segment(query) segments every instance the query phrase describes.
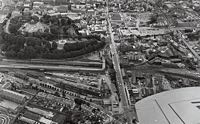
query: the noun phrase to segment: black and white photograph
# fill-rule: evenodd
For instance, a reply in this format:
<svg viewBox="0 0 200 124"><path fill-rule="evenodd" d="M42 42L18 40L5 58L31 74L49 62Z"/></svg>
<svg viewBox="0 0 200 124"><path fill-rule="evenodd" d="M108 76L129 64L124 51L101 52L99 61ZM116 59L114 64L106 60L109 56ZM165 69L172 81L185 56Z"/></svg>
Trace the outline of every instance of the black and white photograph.
<svg viewBox="0 0 200 124"><path fill-rule="evenodd" d="M200 0L0 0L0 124L200 124Z"/></svg>

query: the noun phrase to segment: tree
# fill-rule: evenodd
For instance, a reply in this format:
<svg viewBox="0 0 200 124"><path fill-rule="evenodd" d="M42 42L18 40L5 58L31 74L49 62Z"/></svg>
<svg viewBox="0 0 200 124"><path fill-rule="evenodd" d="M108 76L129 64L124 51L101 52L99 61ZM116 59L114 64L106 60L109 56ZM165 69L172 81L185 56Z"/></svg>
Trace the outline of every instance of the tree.
<svg viewBox="0 0 200 124"><path fill-rule="evenodd" d="M12 50L8 51L4 54L9 58L12 57L10 58L16 57L16 52Z"/></svg>
<svg viewBox="0 0 200 124"><path fill-rule="evenodd" d="M60 50L56 49L53 51L54 57L54 59L61 59L65 57L65 51L64 50Z"/></svg>
<svg viewBox="0 0 200 124"><path fill-rule="evenodd" d="M59 26L52 25L50 28L50 32L55 35L58 35L59 33Z"/></svg>
<svg viewBox="0 0 200 124"><path fill-rule="evenodd" d="M47 41L43 43L45 47L45 49L46 49L50 50L51 48L51 44Z"/></svg>
<svg viewBox="0 0 200 124"><path fill-rule="evenodd" d="M66 51L71 51L70 47L69 47L68 43L65 43L63 49Z"/></svg>
<svg viewBox="0 0 200 124"><path fill-rule="evenodd" d="M15 51L17 53L21 48L14 44L13 44L9 46L9 49Z"/></svg>
<svg viewBox="0 0 200 124"><path fill-rule="evenodd" d="M41 33L40 31L40 36L41 38L39 39L44 39L48 41L52 40L57 39L57 36L53 34L50 34L49 30L50 32L49 28L48 30L47 28L48 32L45 32Z"/></svg>
<svg viewBox="0 0 200 124"><path fill-rule="evenodd" d="M43 53L44 49L42 46L37 45L33 48L35 48L37 54L39 54Z"/></svg>
<svg viewBox="0 0 200 124"><path fill-rule="evenodd" d="M4 38L6 38L4 40L11 44L13 44L13 43L16 39L15 35L13 34L6 34Z"/></svg>
<svg viewBox="0 0 200 124"><path fill-rule="evenodd" d="M69 58L71 54L70 52L65 52L64 57L65 58Z"/></svg>
<svg viewBox="0 0 200 124"><path fill-rule="evenodd" d="M58 18L57 18L53 16L50 18L50 22L54 25L58 25L59 21L58 23Z"/></svg>
<svg viewBox="0 0 200 124"><path fill-rule="evenodd" d="M8 45L7 44L3 44L1 50L3 51L7 51Z"/></svg>
<svg viewBox="0 0 200 124"><path fill-rule="evenodd" d="M157 14L152 16L151 15L150 22L149 20L148 24L152 24L157 23L158 14L157 16Z"/></svg>
<svg viewBox="0 0 200 124"><path fill-rule="evenodd" d="M71 10L71 4L68 5L68 10Z"/></svg>
<svg viewBox="0 0 200 124"><path fill-rule="evenodd" d="M17 24L20 20L21 17L20 16L16 16L10 20L10 23L13 24Z"/></svg>
<svg viewBox="0 0 200 124"><path fill-rule="evenodd" d="M17 53L17 58L22 59L24 59L24 52L20 51Z"/></svg>
<svg viewBox="0 0 200 124"><path fill-rule="evenodd" d="M55 96L60 97L60 94L56 91L54 94Z"/></svg>
<svg viewBox="0 0 200 124"><path fill-rule="evenodd" d="M42 33L38 31L36 32L31 33L33 34L33 37L36 37L41 39L43 34L44 33Z"/></svg>
<svg viewBox="0 0 200 124"><path fill-rule="evenodd" d="M24 44L26 41L25 37L21 35L17 35L19 36L16 36L16 39L14 43L18 46L20 47L24 47Z"/></svg>
<svg viewBox="0 0 200 124"><path fill-rule="evenodd" d="M42 22L46 24L48 24L50 22L51 16L50 16L46 14L44 15L42 15L44 16L40 18L40 22Z"/></svg>
<svg viewBox="0 0 200 124"><path fill-rule="evenodd" d="M26 46L28 47L25 47L24 52L24 58L29 59L35 58L37 54L36 53L36 49L35 51L34 47L30 46Z"/></svg>
<svg viewBox="0 0 200 124"><path fill-rule="evenodd" d="M53 50L57 49L57 45L58 46L56 42L54 40L52 43L52 48L51 46L52 50Z"/></svg>
<svg viewBox="0 0 200 124"><path fill-rule="evenodd" d="M49 52L47 51L43 53L42 54L42 58L49 58Z"/></svg>
<svg viewBox="0 0 200 124"><path fill-rule="evenodd" d="M63 26L67 25L67 20L63 18L61 20L61 25Z"/></svg>
<svg viewBox="0 0 200 124"><path fill-rule="evenodd" d="M45 44L49 42L48 41L43 39L40 40L40 41L42 45L47 45Z"/></svg>
<svg viewBox="0 0 200 124"><path fill-rule="evenodd" d="M75 98L74 101L77 105L80 105L85 104L85 101L81 100L82 99Z"/></svg>
<svg viewBox="0 0 200 124"><path fill-rule="evenodd" d="M15 24L11 24L9 25L9 29L10 33L12 33L16 34L21 26L21 24L17 23Z"/></svg>
<svg viewBox="0 0 200 124"><path fill-rule="evenodd" d="M36 42L36 38L32 37L28 37L27 36L26 41L27 46L35 46Z"/></svg>
<svg viewBox="0 0 200 124"><path fill-rule="evenodd" d="M7 39L9 36L9 34L4 32L4 31L1 33L2 39L7 41Z"/></svg>

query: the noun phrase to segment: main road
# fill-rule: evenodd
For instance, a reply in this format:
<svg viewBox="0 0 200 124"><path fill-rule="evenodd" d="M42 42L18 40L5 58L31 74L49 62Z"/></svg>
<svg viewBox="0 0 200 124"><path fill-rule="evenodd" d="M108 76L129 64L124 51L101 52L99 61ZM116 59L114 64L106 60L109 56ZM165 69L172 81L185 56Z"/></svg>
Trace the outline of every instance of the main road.
<svg viewBox="0 0 200 124"><path fill-rule="evenodd" d="M114 35L112 31L111 21L109 15L108 0L107 1L107 13L108 25L111 41L111 45L110 45L112 56L112 57L114 68L116 72L116 76L119 89L120 96L122 105L122 107L124 110L125 111L130 108L129 107L127 96L126 94L124 82L122 76L120 65L119 58L116 48L114 40Z"/></svg>
<svg viewBox="0 0 200 124"><path fill-rule="evenodd" d="M190 46L187 42L185 38L183 38L184 34L183 36L182 32L178 31L179 35L179 37L185 45L191 52L196 58L199 62L200 60L200 56L194 51L196 50L193 50L192 46Z"/></svg>

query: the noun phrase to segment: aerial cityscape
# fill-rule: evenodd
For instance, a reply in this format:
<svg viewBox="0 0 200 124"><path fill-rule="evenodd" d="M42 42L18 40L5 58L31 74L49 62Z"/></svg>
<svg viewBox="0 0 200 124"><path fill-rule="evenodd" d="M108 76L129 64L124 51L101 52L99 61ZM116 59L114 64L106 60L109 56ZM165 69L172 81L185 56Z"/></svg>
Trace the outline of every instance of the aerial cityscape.
<svg viewBox="0 0 200 124"><path fill-rule="evenodd" d="M200 105L200 0L0 0L0 124L200 124Z"/></svg>

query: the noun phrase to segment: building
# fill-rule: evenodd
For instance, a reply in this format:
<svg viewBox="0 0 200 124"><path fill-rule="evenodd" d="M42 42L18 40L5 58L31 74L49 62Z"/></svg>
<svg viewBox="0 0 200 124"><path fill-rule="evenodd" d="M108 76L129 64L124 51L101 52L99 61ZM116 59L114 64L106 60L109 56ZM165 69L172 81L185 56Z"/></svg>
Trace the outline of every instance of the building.
<svg viewBox="0 0 200 124"><path fill-rule="evenodd" d="M41 115L49 119L53 118L54 117L54 113L50 112L52 111L47 111L37 108L32 108L27 106L26 109L27 109L31 112Z"/></svg>
<svg viewBox="0 0 200 124"><path fill-rule="evenodd" d="M18 118L20 119L18 120L20 120L29 124L33 124L37 122L36 121L22 116Z"/></svg>
<svg viewBox="0 0 200 124"><path fill-rule="evenodd" d="M57 5L64 5L69 4L69 0L31 0L31 2L44 2L44 4Z"/></svg>
<svg viewBox="0 0 200 124"><path fill-rule="evenodd" d="M43 117L41 117L39 121L40 122L46 124L58 124L58 123L51 120L47 119Z"/></svg>
<svg viewBox="0 0 200 124"><path fill-rule="evenodd" d="M85 12L86 10L86 5L84 4L72 4L71 6L71 10L74 12Z"/></svg>
<svg viewBox="0 0 200 124"><path fill-rule="evenodd" d="M44 5L44 2L33 2L33 8L39 8Z"/></svg>
<svg viewBox="0 0 200 124"><path fill-rule="evenodd" d="M27 96L23 94L18 93L7 89L2 89L0 92L0 96L8 100L18 103L24 103L27 98Z"/></svg>
<svg viewBox="0 0 200 124"><path fill-rule="evenodd" d="M55 5L57 0L43 0L41 1L45 3L43 4L46 4Z"/></svg>
<svg viewBox="0 0 200 124"><path fill-rule="evenodd" d="M67 13L68 11L68 5L61 5L56 7L57 12L63 13Z"/></svg>
<svg viewBox="0 0 200 124"><path fill-rule="evenodd" d="M148 97L143 99L136 103L136 105L135 105L138 118L140 124L198 124L200 121L199 115L200 113L199 108L200 110L200 87L192 87L188 88L183 88L164 92L154 95Z"/></svg>
<svg viewBox="0 0 200 124"><path fill-rule="evenodd" d="M113 100L112 102L111 100L112 111L113 113L118 114L119 112L119 103L117 101Z"/></svg>

